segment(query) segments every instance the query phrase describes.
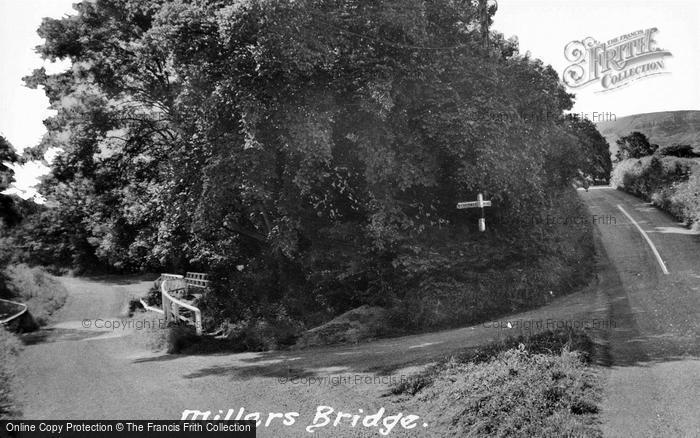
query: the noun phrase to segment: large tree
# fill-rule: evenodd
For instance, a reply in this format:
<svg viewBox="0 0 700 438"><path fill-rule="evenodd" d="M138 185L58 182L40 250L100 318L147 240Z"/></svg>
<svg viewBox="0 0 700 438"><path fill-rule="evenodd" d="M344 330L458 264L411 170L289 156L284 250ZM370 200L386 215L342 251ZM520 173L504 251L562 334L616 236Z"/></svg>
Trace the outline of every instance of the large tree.
<svg viewBox="0 0 700 438"><path fill-rule="evenodd" d="M219 306L242 318L253 309L303 309L311 305L337 311L364 302L380 302L390 296L401 270L398 256L407 251L415 254L431 232L454 228L459 221L454 202L486 191L501 217L517 217L547 203L551 187L565 187L576 174L576 139L563 123L562 113L573 105L553 69L518 53L516 42L487 31L494 11L479 8L485 2L444 0L432 1L293 0L200 1L95 0L76 4L77 15L45 20L39 31L45 42L38 50L46 59L71 59L72 68L55 76L38 69L26 82L32 86L43 85L58 115L46 121L49 131L40 148L63 147L45 190L54 207L45 214L59 218L46 223L73 225L81 243L72 247L109 265L124 268L201 266L218 273L222 289ZM529 236L526 224L508 233Z"/></svg>
<svg viewBox="0 0 700 438"><path fill-rule="evenodd" d="M567 129L577 137L579 144L580 157L577 161L582 173L597 179L609 180L612 169L612 164L609 144L598 130L593 122L585 118L578 117L574 114L569 114L566 118Z"/></svg>

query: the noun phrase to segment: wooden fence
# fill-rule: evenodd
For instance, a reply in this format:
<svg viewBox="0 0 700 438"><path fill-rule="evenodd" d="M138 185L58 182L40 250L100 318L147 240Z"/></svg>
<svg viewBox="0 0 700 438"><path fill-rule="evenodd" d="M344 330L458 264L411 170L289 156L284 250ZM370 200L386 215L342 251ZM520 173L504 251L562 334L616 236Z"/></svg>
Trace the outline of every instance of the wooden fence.
<svg viewBox="0 0 700 438"><path fill-rule="evenodd" d="M202 291L208 288L209 284L209 280L207 278L207 274L191 272L187 272L185 279L186 284L189 289L201 289Z"/></svg>
<svg viewBox="0 0 700 438"><path fill-rule="evenodd" d="M183 321L194 326L197 334L202 335L202 324L201 311L195 306L183 300L186 295L192 294L196 295L208 287L208 281L205 274L188 272L186 276L174 274L161 274L159 280L162 299L162 308L166 323ZM193 289L198 292L192 292Z"/></svg>

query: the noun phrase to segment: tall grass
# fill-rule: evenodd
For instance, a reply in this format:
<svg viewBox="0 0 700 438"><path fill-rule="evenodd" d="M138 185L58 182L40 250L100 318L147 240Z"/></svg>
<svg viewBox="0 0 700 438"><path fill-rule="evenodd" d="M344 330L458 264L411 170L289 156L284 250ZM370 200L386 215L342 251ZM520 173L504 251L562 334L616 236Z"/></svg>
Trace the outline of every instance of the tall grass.
<svg viewBox="0 0 700 438"><path fill-rule="evenodd" d="M35 321L40 325L46 325L53 313L65 303L68 293L62 283L42 268L38 267L30 267L23 264L8 266L5 270L5 275L7 279L7 288L12 299L26 304Z"/></svg>
<svg viewBox="0 0 700 438"><path fill-rule="evenodd" d="M436 436L453 436L476 437L486 436L503 437L517 436L540 437L570 436L597 437L601 435L596 416L600 400L601 388L597 374L587 365L593 345L584 334L571 331L541 333L530 338L505 343L496 343L454 356L391 389L394 394L409 397L407 401L415 403L432 417L431 429Z"/></svg>
<svg viewBox="0 0 700 438"><path fill-rule="evenodd" d="M13 403L11 388L11 380L13 376L15 357L20 349L21 344L14 335L0 326L0 420L16 417L16 408Z"/></svg>

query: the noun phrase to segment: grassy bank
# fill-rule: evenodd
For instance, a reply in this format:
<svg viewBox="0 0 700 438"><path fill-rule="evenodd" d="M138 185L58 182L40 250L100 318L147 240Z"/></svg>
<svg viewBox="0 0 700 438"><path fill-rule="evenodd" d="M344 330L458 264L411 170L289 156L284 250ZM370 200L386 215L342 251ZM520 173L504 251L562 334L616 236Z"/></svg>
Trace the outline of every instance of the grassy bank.
<svg viewBox="0 0 700 438"><path fill-rule="evenodd" d="M13 377L15 357L19 350L21 345L14 335L0 326L0 419L9 419L17 416L16 408L13 401L10 383Z"/></svg>
<svg viewBox="0 0 700 438"><path fill-rule="evenodd" d="M7 289L5 293L6 298L26 304L35 321L40 325L47 324L52 314L65 303L68 293L62 283L41 267L30 267L23 264L8 266L4 271Z"/></svg>
<svg viewBox="0 0 700 438"><path fill-rule="evenodd" d="M628 159L617 164L612 173L611 185L618 189L638 196L650 202L669 213L677 219L695 230L700 230L700 159L672 157L670 156L662 157L654 155L637 159Z"/></svg>
<svg viewBox="0 0 700 438"><path fill-rule="evenodd" d="M444 436L525 436L536 437L573 436L596 437L601 435L595 423L601 389L597 375L588 365L592 352L592 342L582 333L569 330L542 333L526 338L512 339L465 352L446 359L392 388L393 393L403 398L406 404L414 404L436 419L431 427L435 433Z"/></svg>

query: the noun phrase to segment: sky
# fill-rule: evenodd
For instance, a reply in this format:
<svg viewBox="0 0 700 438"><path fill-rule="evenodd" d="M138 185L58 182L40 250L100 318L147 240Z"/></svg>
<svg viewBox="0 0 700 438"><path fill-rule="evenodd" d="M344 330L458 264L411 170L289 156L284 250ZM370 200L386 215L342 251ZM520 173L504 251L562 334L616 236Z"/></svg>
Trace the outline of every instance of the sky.
<svg viewBox="0 0 700 438"><path fill-rule="evenodd" d="M700 110L700 85L697 73L700 69L700 3L696 0L510 0L498 0L498 8L493 27L508 37L517 35L522 53L529 51L531 55L553 66L560 76L569 63L564 55L564 47L571 41L592 37L601 42L641 29L656 27L658 31L655 37L658 46L671 52L673 56L665 58L665 73L636 81L626 87L601 93L599 87L591 86L569 90L576 94L576 102L572 112L583 115L611 113L618 117L640 113L676 110ZM0 135L4 136L21 152L24 148L36 145L45 131L42 120L51 115L46 98L41 90L30 90L23 86L21 78L44 65L50 73L66 69L68 64L48 65L33 50L42 42L35 32L44 16L59 17L73 12L71 5L75 0L0 0L0 59L4 60L0 65ZM17 185L29 189L45 168L37 164L16 170Z"/></svg>
<svg viewBox="0 0 700 438"><path fill-rule="evenodd" d="M602 42L642 29L658 28L655 38L658 46L671 52L672 56L665 58L665 70L669 73L646 78L632 83L627 87L601 93L601 87L590 86L569 90L576 95L576 102L572 112L580 114L611 113L619 117L642 113L679 110L700 110L700 50L700 1L689 0L498 0L498 10L492 27L507 36L517 35L522 53L529 50L533 56L553 66L560 76L569 64L564 54L564 48L569 42L590 37Z"/></svg>
<svg viewBox="0 0 700 438"><path fill-rule="evenodd" d="M69 64L65 62L53 64L44 61L35 53L34 48L42 42L36 31L44 16L60 17L72 11L71 5L75 0L0 0L0 60L0 105L0 134L10 141L19 153L25 148L37 145L45 131L43 120L53 114L48 109L49 103L41 89L34 90L24 87L21 78L30 74L35 69L44 66L50 74L67 69ZM8 193L16 194L24 198L42 202L43 198L34 189L39 177L48 171L48 167L38 161L21 166L13 165L15 183Z"/></svg>

